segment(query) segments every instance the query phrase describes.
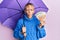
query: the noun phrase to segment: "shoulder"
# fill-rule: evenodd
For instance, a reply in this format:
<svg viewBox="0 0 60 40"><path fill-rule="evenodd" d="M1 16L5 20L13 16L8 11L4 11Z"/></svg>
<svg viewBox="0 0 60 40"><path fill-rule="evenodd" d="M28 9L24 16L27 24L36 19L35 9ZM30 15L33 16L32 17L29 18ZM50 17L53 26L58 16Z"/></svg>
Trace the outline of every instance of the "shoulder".
<svg viewBox="0 0 60 40"><path fill-rule="evenodd" d="M17 23L19 24L23 24L23 18L19 19Z"/></svg>
<svg viewBox="0 0 60 40"><path fill-rule="evenodd" d="M37 24L40 24L40 21L36 18L38 17L34 16L34 19Z"/></svg>
<svg viewBox="0 0 60 40"><path fill-rule="evenodd" d="M23 21L23 18L22 18L18 20L19 22Z"/></svg>
<svg viewBox="0 0 60 40"><path fill-rule="evenodd" d="M37 17L35 15L34 18L36 21L39 21Z"/></svg>

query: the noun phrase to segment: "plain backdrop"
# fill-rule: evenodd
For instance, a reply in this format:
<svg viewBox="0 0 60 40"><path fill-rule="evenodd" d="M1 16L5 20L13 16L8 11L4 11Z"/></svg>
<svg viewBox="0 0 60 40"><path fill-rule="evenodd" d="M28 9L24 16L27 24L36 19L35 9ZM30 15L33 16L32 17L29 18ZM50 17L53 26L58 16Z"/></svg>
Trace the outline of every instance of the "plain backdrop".
<svg viewBox="0 0 60 40"><path fill-rule="evenodd" d="M43 0L45 4L46 4L49 9L48 13L47 14L46 23L45 27L46 27L47 36L44 38L42 39L45 40L60 40L60 0Z"/></svg>

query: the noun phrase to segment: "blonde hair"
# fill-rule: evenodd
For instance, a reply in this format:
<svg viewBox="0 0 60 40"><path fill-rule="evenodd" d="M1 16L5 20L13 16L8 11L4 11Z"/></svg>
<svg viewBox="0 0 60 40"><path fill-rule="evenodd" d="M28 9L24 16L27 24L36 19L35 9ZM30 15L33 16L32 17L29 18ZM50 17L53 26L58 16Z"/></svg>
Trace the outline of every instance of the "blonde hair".
<svg viewBox="0 0 60 40"><path fill-rule="evenodd" d="M24 10L26 10L26 7L29 5L35 6L31 3L27 3L25 6Z"/></svg>

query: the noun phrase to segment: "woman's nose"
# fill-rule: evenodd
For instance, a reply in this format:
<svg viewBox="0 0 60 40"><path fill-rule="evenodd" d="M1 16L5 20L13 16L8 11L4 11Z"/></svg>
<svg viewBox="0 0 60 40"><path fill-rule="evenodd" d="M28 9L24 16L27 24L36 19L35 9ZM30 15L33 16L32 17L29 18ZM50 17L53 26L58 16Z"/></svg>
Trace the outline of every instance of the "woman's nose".
<svg viewBox="0 0 60 40"><path fill-rule="evenodd" d="M31 13L31 11L28 12Z"/></svg>

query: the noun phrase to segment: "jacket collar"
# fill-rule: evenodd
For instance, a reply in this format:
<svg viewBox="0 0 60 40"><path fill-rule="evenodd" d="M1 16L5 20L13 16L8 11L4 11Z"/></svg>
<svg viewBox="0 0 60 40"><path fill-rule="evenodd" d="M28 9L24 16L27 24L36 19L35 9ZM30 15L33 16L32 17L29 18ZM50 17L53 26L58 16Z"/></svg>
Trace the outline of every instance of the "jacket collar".
<svg viewBox="0 0 60 40"><path fill-rule="evenodd" d="M24 19L29 21L33 20L34 16L33 14L32 18L28 18L27 14L24 14L24 18L23 16Z"/></svg>

